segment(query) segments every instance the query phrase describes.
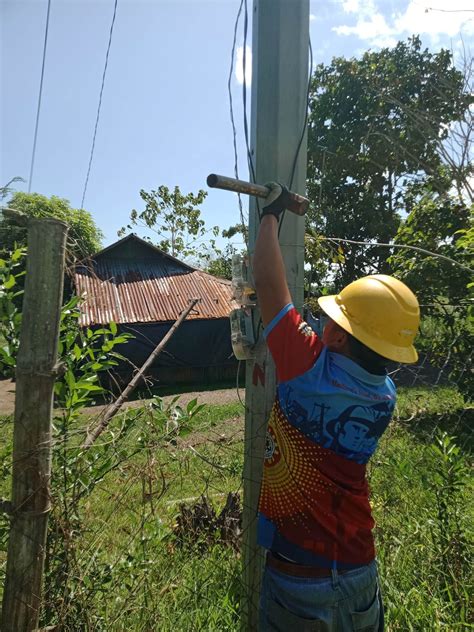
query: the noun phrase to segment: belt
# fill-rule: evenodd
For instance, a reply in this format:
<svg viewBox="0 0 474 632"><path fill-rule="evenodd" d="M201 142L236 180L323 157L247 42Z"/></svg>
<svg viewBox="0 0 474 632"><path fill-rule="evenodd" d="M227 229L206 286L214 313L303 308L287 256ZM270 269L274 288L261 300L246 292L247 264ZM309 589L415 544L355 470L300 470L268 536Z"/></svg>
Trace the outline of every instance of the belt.
<svg viewBox="0 0 474 632"><path fill-rule="evenodd" d="M328 577L332 575L331 569L321 567L300 565L283 559L275 553L268 551L266 557L266 566L273 569L281 572L290 576L307 578ZM338 574L344 574L347 570L338 570Z"/></svg>

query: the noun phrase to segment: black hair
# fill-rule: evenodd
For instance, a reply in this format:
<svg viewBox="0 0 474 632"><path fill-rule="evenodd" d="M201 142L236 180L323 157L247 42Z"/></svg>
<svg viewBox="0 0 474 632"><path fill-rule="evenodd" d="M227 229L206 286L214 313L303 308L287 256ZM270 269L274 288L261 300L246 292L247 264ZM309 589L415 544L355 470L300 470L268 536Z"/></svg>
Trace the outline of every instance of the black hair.
<svg viewBox="0 0 474 632"><path fill-rule="evenodd" d="M349 351L351 356L359 365L370 373L378 375L385 375L387 371L387 364L391 361L372 350L354 337L354 336L346 332L348 337Z"/></svg>

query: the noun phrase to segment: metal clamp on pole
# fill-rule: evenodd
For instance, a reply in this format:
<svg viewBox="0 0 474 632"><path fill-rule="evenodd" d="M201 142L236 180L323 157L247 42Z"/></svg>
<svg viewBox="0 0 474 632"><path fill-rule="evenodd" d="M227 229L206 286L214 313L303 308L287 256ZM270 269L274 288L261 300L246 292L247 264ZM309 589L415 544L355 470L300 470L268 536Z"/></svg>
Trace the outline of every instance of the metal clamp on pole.
<svg viewBox="0 0 474 632"><path fill-rule="evenodd" d="M218 188L244 194L251 195L261 198L266 198L270 192L268 188L262 185L256 184L241 180L215 174L210 174L207 178L207 185L212 188ZM297 215L301 216L305 214L309 206L309 200L302 196L293 192L289 192L290 200L287 210L291 211Z"/></svg>

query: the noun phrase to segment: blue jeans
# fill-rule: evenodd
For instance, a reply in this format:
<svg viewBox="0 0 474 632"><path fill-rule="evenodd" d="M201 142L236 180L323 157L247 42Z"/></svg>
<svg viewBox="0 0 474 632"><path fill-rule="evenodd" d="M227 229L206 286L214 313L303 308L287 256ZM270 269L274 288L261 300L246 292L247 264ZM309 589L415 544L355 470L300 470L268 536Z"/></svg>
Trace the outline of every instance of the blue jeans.
<svg viewBox="0 0 474 632"><path fill-rule="evenodd" d="M368 565L341 574L334 570L332 576L319 578L307 578L293 577L273 569L265 568L261 591L259 632L383 632L384 627L382 602L379 586L376 562L374 561Z"/></svg>

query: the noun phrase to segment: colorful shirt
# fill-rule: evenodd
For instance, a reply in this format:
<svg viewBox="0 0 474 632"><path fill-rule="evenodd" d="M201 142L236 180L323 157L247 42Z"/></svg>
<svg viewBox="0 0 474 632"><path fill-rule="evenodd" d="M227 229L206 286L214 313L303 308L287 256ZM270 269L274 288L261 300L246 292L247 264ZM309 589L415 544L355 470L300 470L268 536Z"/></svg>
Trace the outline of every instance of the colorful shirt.
<svg viewBox="0 0 474 632"><path fill-rule="evenodd" d="M267 327L264 334L276 365L278 385L276 399L270 418L267 434L263 476L259 507L259 544L301 564L329 567L350 568L369 563L375 556L372 532L373 527L366 474L366 464L376 447L392 416L396 398L396 387L388 376L371 374L347 357L328 350L320 339L302 319L292 304L287 304Z"/></svg>

